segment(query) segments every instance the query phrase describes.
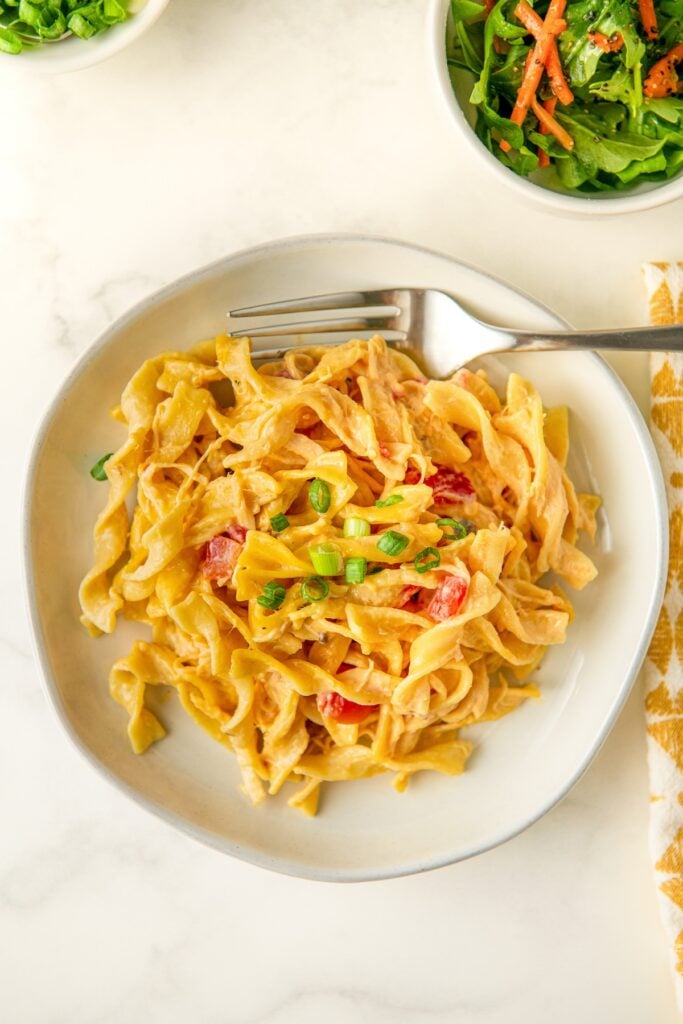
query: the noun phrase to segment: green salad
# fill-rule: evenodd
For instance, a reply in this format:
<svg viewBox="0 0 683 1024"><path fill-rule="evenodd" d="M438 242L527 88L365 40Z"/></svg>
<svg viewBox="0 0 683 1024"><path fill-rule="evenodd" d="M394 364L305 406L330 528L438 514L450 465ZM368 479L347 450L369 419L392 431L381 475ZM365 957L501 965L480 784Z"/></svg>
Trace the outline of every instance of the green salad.
<svg viewBox="0 0 683 1024"><path fill-rule="evenodd" d="M476 79L469 98L476 111L475 131L484 145L505 165L524 177L540 169L544 175L556 177L564 188L586 192L624 189L638 182L669 179L683 169L683 0L491 0L452 0L447 33L447 57L454 85L462 80L461 71L470 72Z"/></svg>
<svg viewBox="0 0 683 1024"><path fill-rule="evenodd" d="M127 0L0 0L0 51L14 55L22 53L25 49L46 43L57 42L70 36L88 39L127 19L129 15Z"/></svg>

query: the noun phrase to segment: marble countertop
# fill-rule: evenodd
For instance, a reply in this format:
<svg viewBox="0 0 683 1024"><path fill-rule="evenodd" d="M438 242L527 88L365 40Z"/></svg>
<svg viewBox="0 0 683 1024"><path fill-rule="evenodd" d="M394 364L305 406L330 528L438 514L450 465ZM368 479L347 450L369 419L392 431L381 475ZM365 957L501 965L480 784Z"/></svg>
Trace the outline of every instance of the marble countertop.
<svg viewBox="0 0 683 1024"><path fill-rule="evenodd" d="M0 418L3 487L2 518L0 745L0 987L3 1019L14 1024L173 1024L190 1020L208 1024L435 1024L472 1021L487 1024L646 1024L677 1021L647 853L648 797L640 684L590 770L562 804L519 838L477 859L421 877L343 887L274 876L201 847L138 809L91 771L68 744L41 693L20 598L19 497L30 436L57 382L98 331L135 300L191 268L253 243L304 232L345 231L387 235L434 247L481 266L530 293L578 325L635 324L645 316L639 269L642 260L682 258L683 204L614 219L568 220L524 205L489 177L455 139L435 90L426 45L426 3L413 0L202 0L173 0L157 27L131 48L101 67L51 80L15 76L2 57L0 104L5 125L0 163L0 270L3 328ZM648 395L645 357L621 357L615 364L642 404Z"/></svg>

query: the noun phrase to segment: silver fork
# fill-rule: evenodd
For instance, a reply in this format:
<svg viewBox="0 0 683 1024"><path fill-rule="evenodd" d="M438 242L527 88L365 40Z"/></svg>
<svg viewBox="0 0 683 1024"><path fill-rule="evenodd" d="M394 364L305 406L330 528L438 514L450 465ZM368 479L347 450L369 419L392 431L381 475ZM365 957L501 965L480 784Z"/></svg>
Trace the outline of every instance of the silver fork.
<svg viewBox="0 0 683 1024"><path fill-rule="evenodd" d="M445 377L477 357L498 352L570 349L637 350L666 350L683 351L683 326L579 331L562 330L546 331L523 330L493 326L474 317L449 295L438 289L395 289L332 293L268 303L232 310L228 316L235 318L325 312L330 314L323 319L271 323L230 331L233 337L248 336L252 338L317 335L314 344L337 344L340 336L367 337L379 333L396 348L413 354L429 377ZM301 341L291 340L275 348L255 350L254 355L258 360L281 358L288 349L300 347Z"/></svg>

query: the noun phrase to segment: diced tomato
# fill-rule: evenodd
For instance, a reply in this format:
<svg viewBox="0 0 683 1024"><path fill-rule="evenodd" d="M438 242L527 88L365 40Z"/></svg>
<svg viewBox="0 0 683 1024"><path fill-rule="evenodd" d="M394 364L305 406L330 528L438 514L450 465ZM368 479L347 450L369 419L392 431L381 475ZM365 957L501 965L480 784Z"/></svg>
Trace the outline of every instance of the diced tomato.
<svg viewBox="0 0 683 1024"><path fill-rule="evenodd" d="M413 604L414 602L415 595L419 594L422 588L418 586L410 585L404 587L395 606L397 609L403 609Z"/></svg>
<svg viewBox="0 0 683 1024"><path fill-rule="evenodd" d="M421 473L414 466L408 466L404 479L404 483L412 485L419 483L421 479Z"/></svg>
<svg viewBox="0 0 683 1024"><path fill-rule="evenodd" d="M434 504L448 504L470 498L475 494L475 490L469 478L464 474L445 467L438 467L438 471L424 482L433 489Z"/></svg>
<svg viewBox="0 0 683 1024"><path fill-rule="evenodd" d="M447 575L437 588L427 609L428 616L437 621L443 621L457 614L466 597L468 589L467 583L461 576L453 575Z"/></svg>
<svg viewBox="0 0 683 1024"><path fill-rule="evenodd" d="M354 668L350 663L342 662L337 670L337 674L348 671Z"/></svg>
<svg viewBox="0 0 683 1024"><path fill-rule="evenodd" d="M363 721L369 714L377 709L380 705L362 705L347 699L337 692L330 691L318 694L316 700L318 708L322 715L342 724L357 724Z"/></svg>
<svg viewBox="0 0 683 1024"><path fill-rule="evenodd" d="M225 532L228 538L238 542L239 544L243 544L246 539L247 530L243 526L236 524L229 526Z"/></svg>
<svg viewBox="0 0 683 1024"><path fill-rule="evenodd" d="M211 539L205 547L201 568L204 576L212 580L229 580L232 576L237 561L242 549L242 544L236 540L224 535L220 535Z"/></svg>

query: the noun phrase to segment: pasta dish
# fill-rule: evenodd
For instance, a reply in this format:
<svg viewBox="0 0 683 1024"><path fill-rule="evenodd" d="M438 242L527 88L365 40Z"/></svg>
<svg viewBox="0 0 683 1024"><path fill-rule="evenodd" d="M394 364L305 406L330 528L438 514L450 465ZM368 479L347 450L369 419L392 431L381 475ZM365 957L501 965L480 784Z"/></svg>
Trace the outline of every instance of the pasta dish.
<svg viewBox="0 0 683 1024"><path fill-rule="evenodd" d="M322 784L392 772L394 786L402 791L414 773L429 770L456 776L462 772L473 745L459 734L462 727L503 716L540 692L529 679L550 645L562 644L573 613L570 601L549 573L580 590L597 575L593 563L576 545L581 531L593 538L598 498L576 492L567 474L568 416L563 406L545 411L534 387L513 372L502 400L481 371L460 370L447 381L427 380L409 357L388 347L382 338L288 351L281 361L254 366L248 341L221 336L186 353L168 353L146 361L129 382L113 415L128 429L124 444L92 471L109 482L108 501L94 528L95 562L80 586L83 621L93 635L113 632L119 615L145 625L149 635L110 668L110 693L128 714L128 736L136 754L165 735L164 725L145 703L147 687L173 686L186 713L237 757L245 792L255 804L295 782L289 804L314 815Z"/></svg>

